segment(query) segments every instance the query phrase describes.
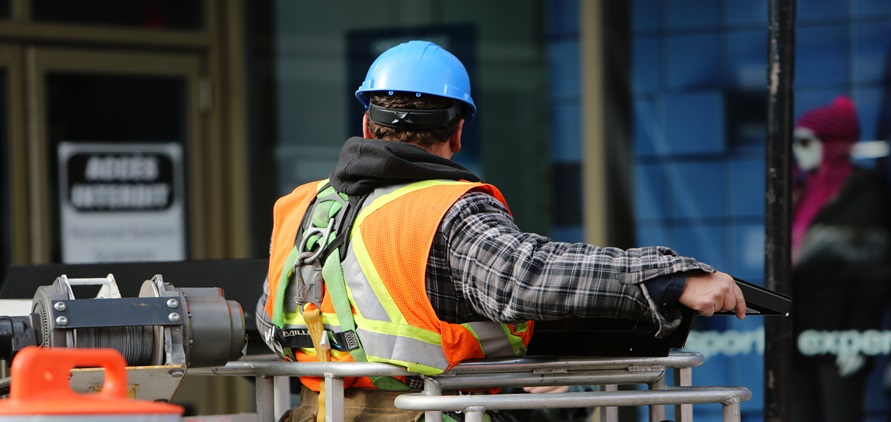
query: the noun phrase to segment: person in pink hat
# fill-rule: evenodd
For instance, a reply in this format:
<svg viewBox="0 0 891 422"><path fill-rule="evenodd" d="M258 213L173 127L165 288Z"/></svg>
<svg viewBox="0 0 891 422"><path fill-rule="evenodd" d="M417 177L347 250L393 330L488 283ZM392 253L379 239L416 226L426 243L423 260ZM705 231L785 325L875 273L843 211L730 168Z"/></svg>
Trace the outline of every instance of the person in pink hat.
<svg viewBox="0 0 891 422"><path fill-rule="evenodd" d="M792 286L795 308L792 313L796 347L793 360L792 421L863 421L866 384L876 350L870 346L870 330L878 330L891 285L891 203L883 178L871 169L854 166L850 151L859 138L859 124L855 106L849 98L840 96L828 105L805 112L796 123L792 148L796 164L794 176L792 228Z"/></svg>

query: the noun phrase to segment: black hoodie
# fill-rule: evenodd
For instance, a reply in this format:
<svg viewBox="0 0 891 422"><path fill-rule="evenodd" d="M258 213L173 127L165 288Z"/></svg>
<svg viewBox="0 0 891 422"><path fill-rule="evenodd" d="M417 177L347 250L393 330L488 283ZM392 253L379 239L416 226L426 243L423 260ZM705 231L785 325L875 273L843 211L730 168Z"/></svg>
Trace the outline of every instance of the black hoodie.
<svg viewBox="0 0 891 422"><path fill-rule="evenodd" d="M350 195L362 195L380 187L408 183L416 181L438 179L480 181L479 177L457 163L445 158L430 153L415 145L399 142L352 137L346 141L342 149L336 166L329 176L332 185L337 191Z"/></svg>

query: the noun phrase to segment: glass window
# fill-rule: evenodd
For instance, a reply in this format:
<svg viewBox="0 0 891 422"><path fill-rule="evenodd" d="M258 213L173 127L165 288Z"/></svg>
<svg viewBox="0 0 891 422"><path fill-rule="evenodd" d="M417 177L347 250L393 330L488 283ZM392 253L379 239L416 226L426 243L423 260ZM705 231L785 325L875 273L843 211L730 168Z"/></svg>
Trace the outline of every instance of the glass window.
<svg viewBox="0 0 891 422"><path fill-rule="evenodd" d="M204 17L203 0L150 0L130 1L108 0L81 0L77 1L61 0L33 0L31 14L34 22L113 26L154 30L201 30L204 26Z"/></svg>

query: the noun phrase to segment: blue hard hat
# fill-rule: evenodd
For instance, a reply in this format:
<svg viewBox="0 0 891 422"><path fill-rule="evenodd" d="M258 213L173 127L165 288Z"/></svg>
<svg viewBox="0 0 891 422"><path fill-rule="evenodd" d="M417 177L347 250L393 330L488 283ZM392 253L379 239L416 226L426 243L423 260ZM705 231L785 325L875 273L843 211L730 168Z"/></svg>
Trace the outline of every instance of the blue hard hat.
<svg viewBox="0 0 891 422"><path fill-rule="evenodd" d="M468 74L463 64L452 54L433 42L415 40L400 44L385 51L373 62L367 73L365 80L355 93L358 100L367 108L369 104L367 92L395 91L434 95L453 99L463 102L468 106L464 124L466 126L472 121L476 113L476 107L470 95L470 83Z"/></svg>

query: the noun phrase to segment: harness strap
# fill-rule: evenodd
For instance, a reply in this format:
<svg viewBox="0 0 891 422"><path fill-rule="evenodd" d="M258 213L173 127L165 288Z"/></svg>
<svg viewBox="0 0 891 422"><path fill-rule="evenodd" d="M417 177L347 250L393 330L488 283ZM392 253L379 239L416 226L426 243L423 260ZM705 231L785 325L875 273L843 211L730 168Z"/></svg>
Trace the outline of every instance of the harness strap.
<svg viewBox="0 0 891 422"><path fill-rule="evenodd" d="M285 293L288 285L295 275L294 265L299 254L298 246L294 246L285 261L285 264L281 271L279 280L276 291L275 302L273 309L272 322L274 326L282 326L284 323L284 307Z"/></svg>
<svg viewBox="0 0 891 422"><path fill-rule="evenodd" d="M330 347L326 344L327 336L322 322L320 309L312 303L308 303L303 311L303 315L312 339L313 345L317 353L317 357L320 362L330 362ZM321 382L320 387L318 403L319 411L317 415L317 422L325 422L325 413L326 415L325 402L326 398L325 383Z"/></svg>
<svg viewBox="0 0 891 422"><path fill-rule="evenodd" d="M321 259L326 260L332 254L335 249L339 249L346 251L349 245L351 228L361 208L361 206L367 198L368 194L360 196L349 196L347 210L342 220L343 227L338 227L334 238L325 248L321 255Z"/></svg>
<svg viewBox="0 0 891 422"><path fill-rule="evenodd" d="M349 242L349 235L356 217L367 195L357 197L349 196L346 201L326 183L318 192L317 196L307 210L295 240L295 249L301 250L307 247L307 242L316 242L320 239L306 238L307 227L317 227L314 216L316 207L326 200L340 202L343 206L333 214L329 213L323 217L328 221L328 229L334 237L328 237L315 246L321 250L310 260L288 260L292 269L288 276L300 271L299 267L307 265L318 265L319 261L324 262L321 269L321 277L330 297L340 324L340 332L332 333L336 340L336 348L348 350L355 362L368 362L367 356L356 333L356 325L348 295L341 262L341 246L345 251ZM310 307L311 302L301 309L309 332L312 345L317 351L320 361L322 356L329 358L330 342L322 321L318 305ZM385 376L369 377L375 387L381 390L397 391L410 390L408 386L393 377ZM283 339L290 337L294 343L299 343L301 347L307 347L304 333L294 330L293 336L283 330L278 330L277 335ZM317 324L311 323L307 313L311 307L317 315ZM329 348L321 351L319 346ZM313 333L318 329L318 334Z"/></svg>
<svg viewBox="0 0 891 422"><path fill-rule="evenodd" d="M310 348L314 347L311 336L308 330L298 329L283 329L275 327L274 335L276 340L281 346L291 348ZM335 350L348 352L359 347L358 338L355 331L347 331L339 332L327 331L330 347Z"/></svg>

